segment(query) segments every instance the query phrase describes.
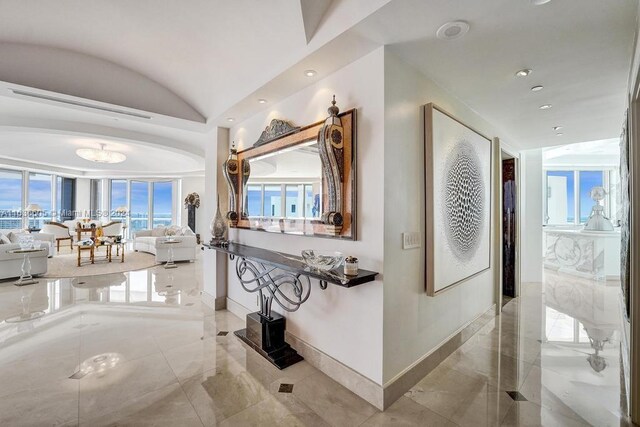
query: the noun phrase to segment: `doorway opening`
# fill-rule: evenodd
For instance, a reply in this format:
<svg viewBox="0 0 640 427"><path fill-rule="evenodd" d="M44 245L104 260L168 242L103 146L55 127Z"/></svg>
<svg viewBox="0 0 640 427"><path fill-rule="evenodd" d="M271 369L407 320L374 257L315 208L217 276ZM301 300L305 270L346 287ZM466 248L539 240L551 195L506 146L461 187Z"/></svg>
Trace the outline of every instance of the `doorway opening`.
<svg viewBox="0 0 640 427"><path fill-rule="evenodd" d="M517 260L517 231L518 225L517 218L518 214L517 173L517 159L504 151L502 152L502 231L502 307L517 296L517 279L518 275Z"/></svg>

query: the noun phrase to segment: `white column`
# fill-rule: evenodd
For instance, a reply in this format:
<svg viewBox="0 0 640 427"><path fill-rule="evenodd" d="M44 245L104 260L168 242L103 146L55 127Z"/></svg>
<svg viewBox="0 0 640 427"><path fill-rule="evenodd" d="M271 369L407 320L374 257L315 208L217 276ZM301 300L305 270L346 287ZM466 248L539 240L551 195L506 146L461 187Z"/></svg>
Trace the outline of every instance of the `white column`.
<svg viewBox="0 0 640 427"><path fill-rule="evenodd" d="M217 206L217 196L219 192L221 207L226 206L226 185L222 180L221 166L229 147L229 133L227 128L218 128L213 132L211 143L207 145L205 153L205 190L201 201L206 217L206 224L201 228L203 232L201 237L204 242L208 242L211 238L208 225L215 215ZM203 301L208 305L214 308L225 307L227 283L227 257L213 250L205 248L203 255L203 286L204 290ZM219 190L223 188L224 192Z"/></svg>
<svg viewBox="0 0 640 427"><path fill-rule="evenodd" d="M521 160L521 173L522 191L520 224L521 222L521 282L542 282L543 249L542 245L543 201L542 151L539 149L522 151Z"/></svg>

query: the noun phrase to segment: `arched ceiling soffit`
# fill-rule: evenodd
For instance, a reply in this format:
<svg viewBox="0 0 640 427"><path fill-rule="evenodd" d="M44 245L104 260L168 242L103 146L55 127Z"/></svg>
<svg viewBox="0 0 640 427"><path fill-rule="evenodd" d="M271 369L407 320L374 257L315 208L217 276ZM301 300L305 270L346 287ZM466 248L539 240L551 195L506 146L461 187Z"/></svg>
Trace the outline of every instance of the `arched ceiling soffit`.
<svg viewBox="0 0 640 427"><path fill-rule="evenodd" d="M202 123L206 121L202 114L173 92L147 76L115 63L98 57L70 50L38 45L1 42L0 47L0 80L11 83L126 107L190 121Z"/></svg>

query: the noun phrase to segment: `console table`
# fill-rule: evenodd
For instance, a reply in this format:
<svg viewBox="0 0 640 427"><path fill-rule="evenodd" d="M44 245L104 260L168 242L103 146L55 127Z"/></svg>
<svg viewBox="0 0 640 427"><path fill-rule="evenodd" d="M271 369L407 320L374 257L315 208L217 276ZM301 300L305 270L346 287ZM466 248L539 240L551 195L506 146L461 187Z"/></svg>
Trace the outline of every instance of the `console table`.
<svg viewBox="0 0 640 427"><path fill-rule="evenodd" d="M357 276L346 276L339 270L323 271L311 268L299 256L282 253L235 243L224 246L205 244L207 248L228 254L231 260L236 260L236 274L244 291L259 294L260 311L248 314L246 318L246 328L233 333L277 367L283 369L304 359L283 340L287 321L283 316L271 310L273 301L285 311L294 312L309 299L311 290L311 279L318 279L320 289L325 290L329 284L348 288L376 280L377 272L360 269Z"/></svg>
<svg viewBox="0 0 640 427"><path fill-rule="evenodd" d="M33 248L25 249L20 248L7 251L13 254L23 254L22 273L18 281L14 283L17 286L21 286L34 284L39 282L31 276L31 269L30 254L37 252L41 252L47 250L40 248Z"/></svg>

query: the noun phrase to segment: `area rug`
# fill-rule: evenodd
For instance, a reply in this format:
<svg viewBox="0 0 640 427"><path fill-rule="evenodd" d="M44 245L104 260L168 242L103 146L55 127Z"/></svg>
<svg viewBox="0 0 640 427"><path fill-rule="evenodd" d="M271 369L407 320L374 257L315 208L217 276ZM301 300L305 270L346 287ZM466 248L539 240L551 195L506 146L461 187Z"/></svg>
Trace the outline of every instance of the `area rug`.
<svg viewBox="0 0 640 427"><path fill-rule="evenodd" d="M61 252L48 259L48 272L42 277L53 278L82 277L138 270L152 267L156 265L155 256L151 254L142 252L126 251L124 264L120 262L120 257L115 255L115 249L112 258L111 264L105 258L105 252L103 248L96 252L95 259L95 264L90 264L88 260L88 252L83 253L83 263L81 267L77 267L77 252L72 252L67 248L61 248Z"/></svg>

